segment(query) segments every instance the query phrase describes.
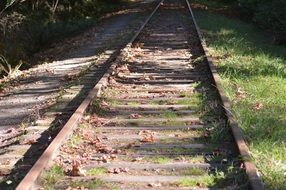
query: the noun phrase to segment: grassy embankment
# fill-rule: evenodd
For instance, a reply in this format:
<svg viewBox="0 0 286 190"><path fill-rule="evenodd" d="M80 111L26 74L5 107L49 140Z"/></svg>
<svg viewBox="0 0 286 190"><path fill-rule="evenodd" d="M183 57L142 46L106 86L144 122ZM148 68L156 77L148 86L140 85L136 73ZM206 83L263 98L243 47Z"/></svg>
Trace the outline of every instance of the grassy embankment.
<svg viewBox="0 0 286 190"><path fill-rule="evenodd" d="M214 58L220 75L222 79L223 86L227 95L231 101L234 113L244 133L254 161L262 175L267 190L286 190L286 185L285 181L286 177L286 96L286 47L273 44L269 35L254 27L253 24L240 20L236 17L226 16L221 11L214 11L223 7L227 11L229 7L215 1L201 0L195 0L194 4L206 5L208 8L204 10L195 9L196 18L206 40L209 50Z"/></svg>

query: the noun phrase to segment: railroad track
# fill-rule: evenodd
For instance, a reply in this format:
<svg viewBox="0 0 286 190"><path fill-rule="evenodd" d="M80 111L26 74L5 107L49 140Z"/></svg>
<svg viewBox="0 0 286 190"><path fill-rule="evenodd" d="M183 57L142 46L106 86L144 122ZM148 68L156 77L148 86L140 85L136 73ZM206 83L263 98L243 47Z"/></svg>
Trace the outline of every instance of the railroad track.
<svg viewBox="0 0 286 190"><path fill-rule="evenodd" d="M100 80L74 113L18 186L17 189L39 189L53 186L54 189L69 189L83 186L100 189L198 189L249 189L258 190L263 189L262 183L255 167L251 162L247 147L243 139L242 134L230 111L230 105L222 90L219 79L208 53L188 1L180 0L162 0L130 42L123 50ZM46 180L56 165L65 170L65 175L58 179Z"/></svg>

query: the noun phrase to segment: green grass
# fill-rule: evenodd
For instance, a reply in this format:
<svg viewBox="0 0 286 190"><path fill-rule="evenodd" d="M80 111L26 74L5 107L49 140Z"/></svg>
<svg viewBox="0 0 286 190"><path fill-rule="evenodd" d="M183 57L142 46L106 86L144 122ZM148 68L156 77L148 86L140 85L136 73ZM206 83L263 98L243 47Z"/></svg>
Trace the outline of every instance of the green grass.
<svg viewBox="0 0 286 190"><path fill-rule="evenodd" d="M194 107L196 107L200 105L200 100L195 96L191 98L184 98L177 101L175 103L179 105L190 105Z"/></svg>
<svg viewBox="0 0 286 190"><path fill-rule="evenodd" d="M139 106L140 104L140 102L132 101L130 102L128 102L127 105L132 106Z"/></svg>
<svg viewBox="0 0 286 190"><path fill-rule="evenodd" d="M91 105L88 111L89 114L91 114L95 113L99 116L105 116L107 114L107 110L101 106L102 102L107 100L104 98L98 98L94 100ZM109 103L108 100L107 103Z"/></svg>
<svg viewBox="0 0 286 190"><path fill-rule="evenodd" d="M72 135L68 142L67 141L67 145L70 147L73 147L79 145L83 140L80 134L76 134Z"/></svg>
<svg viewBox="0 0 286 190"><path fill-rule="evenodd" d="M44 184L44 189L49 190L55 189L54 188L54 187L57 181L58 181L64 178L65 175L64 172L63 168L59 166L55 165L44 175L43 186Z"/></svg>
<svg viewBox="0 0 286 190"><path fill-rule="evenodd" d="M163 115L163 117L169 120L173 120L178 118L178 114L173 111L166 111Z"/></svg>
<svg viewBox="0 0 286 190"><path fill-rule="evenodd" d="M204 175L206 176L203 176L197 179L191 178L189 178L187 177L175 183L176 186L183 187L189 187L204 186L202 187L213 186L215 184L214 179L213 177L209 175Z"/></svg>
<svg viewBox="0 0 286 190"><path fill-rule="evenodd" d="M166 164L171 162L171 158L164 156L157 156L153 157L143 159L145 160L148 160L150 162L160 164Z"/></svg>
<svg viewBox="0 0 286 190"><path fill-rule="evenodd" d="M203 31L210 52L215 59L225 92L230 99L234 113L240 126L243 130L246 139L249 146L255 163L262 174L262 177L268 190L278 190L286 189L285 179L286 167L286 145L285 141L286 137L286 92L286 47L273 45L269 36L260 31L251 24L243 22L239 20L227 18L225 16L205 11L197 11L196 16L198 24ZM245 92L245 97L241 98L237 94L238 87ZM264 106L260 109L255 109L256 103L260 103Z"/></svg>
<svg viewBox="0 0 286 190"><path fill-rule="evenodd" d="M5 89L8 85L9 84L4 83L0 83L0 92ZM1 69L0 71L1 73ZM0 75L0 77L1 77L1 76Z"/></svg>
<svg viewBox="0 0 286 190"><path fill-rule="evenodd" d="M83 187L89 189L98 189L104 185L104 182L98 179L92 179L94 180L84 181L72 181L70 185L72 188Z"/></svg>
<svg viewBox="0 0 286 190"><path fill-rule="evenodd" d="M244 183L246 181L245 176L245 172L236 168L230 167L227 172L217 171L212 174L207 175L204 171L197 169L199 170L193 170L194 174L190 173L189 175L197 175L197 177L186 177L177 182L176 181L173 185L181 187L208 187L219 188L223 188L227 186L232 186L234 182L238 184L240 184L240 188L244 189L248 189L248 185Z"/></svg>
<svg viewBox="0 0 286 190"><path fill-rule="evenodd" d="M96 176L101 175L107 173L107 169L105 168L100 167L98 168L93 168L87 171L86 174L88 176Z"/></svg>

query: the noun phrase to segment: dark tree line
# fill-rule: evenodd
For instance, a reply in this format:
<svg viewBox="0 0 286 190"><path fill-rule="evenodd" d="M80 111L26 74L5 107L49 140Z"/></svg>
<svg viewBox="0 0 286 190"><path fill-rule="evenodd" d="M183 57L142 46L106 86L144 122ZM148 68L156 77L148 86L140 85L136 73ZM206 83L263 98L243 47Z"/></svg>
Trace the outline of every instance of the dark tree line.
<svg viewBox="0 0 286 190"><path fill-rule="evenodd" d="M275 40L275 42L285 44L286 42L286 0L236 0L246 15L247 15L261 28L265 29L274 34Z"/></svg>
<svg viewBox="0 0 286 190"><path fill-rule="evenodd" d="M91 26L100 15L117 7L124 1L129 0L0 0L0 57L1 55L0 64L3 64L4 57L6 62L14 66L18 64L20 60L25 60L39 50L60 38L75 34L85 28ZM272 33L275 38L275 42L286 44L286 0L228 0L236 3L247 16L261 28ZM215 1L229 1L227 0L212 0ZM1 76L1 67L0 74Z"/></svg>
<svg viewBox="0 0 286 190"><path fill-rule="evenodd" d="M39 50L57 40L70 35L73 35L90 26L99 18L99 16L120 6L124 0L0 0L0 55L1 57L0 62L3 66L3 60L5 56L5 61L12 65L12 67L18 64L20 60L25 60ZM0 76L1 74L1 67L0 69Z"/></svg>

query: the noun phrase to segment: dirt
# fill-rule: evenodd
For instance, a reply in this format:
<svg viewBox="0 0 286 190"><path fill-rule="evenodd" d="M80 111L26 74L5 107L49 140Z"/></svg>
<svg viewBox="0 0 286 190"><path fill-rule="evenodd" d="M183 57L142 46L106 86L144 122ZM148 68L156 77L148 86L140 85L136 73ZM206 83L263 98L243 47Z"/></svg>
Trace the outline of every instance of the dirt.
<svg viewBox="0 0 286 190"><path fill-rule="evenodd" d="M196 116L191 112L181 115L177 114L178 111L193 111L191 107L199 107L208 95L205 88L210 88L210 84L205 82L208 76L204 63L198 64L192 64L192 60L199 56L194 44L189 38L194 39L190 21L183 1L166 0L155 16L140 35L133 47L124 49L124 55L109 79L109 83L104 89L95 107L90 111L72 137L61 147L61 151L53 163L62 167L66 175L64 179L55 184L56 189L63 189L74 186L73 182L80 181L83 187L91 181L100 180L99 189L182 189L236 186L238 181L228 181L223 177L217 180L212 174L226 171L229 164L234 164L235 170L240 170L232 144L226 138L221 142L214 143L206 136L207 126L212 123L205 120L207 110L200 110ZM187 102L185 107L181 107L177 110L177 102L169 102L163 107L158 105L161 98L178 99L182 94L186 94L190 97L203 96L198 101ZM179 76L195 76L192 81L188 80L177 80ZM219 109L214 108L218 115L214 114L216 122L220 120ZM203 181L205 176L214 180L216 184L211 184L207 181ZM133 100L133 106L125 105L129 98ZM135 80L129 80L134 75L141 76ZM226 172L226 176L231 178L231 173ZM143 113L155 111L147 115ZM88 174L89 169L94 174ZM155 78L160 75L160 80ZM77 175L72 175L75 170Z"/></svg>
<svg viewBox="0 0 286 190"><path fill-rule="evenodd" d="M40 111L49 106L58 95L59 91L72 81L77 78L81 71L85 70L90 65L95 64L103 49L111 48L114 49L120 47L120 43L113 47L109 47L123 33L131 22L141 14L137 8L133 8L133 9L111 16L103 20L99 25L85 33L73 39L69 39L67 43L56 44L55 47L37 55L42 60L49 60L49 62L43 63L22 73L22 75L12 82L11 86L0 94L0 130L4 130L10 128L19 126L23 123L30 123L30 122L40 118Z"/></svg>

